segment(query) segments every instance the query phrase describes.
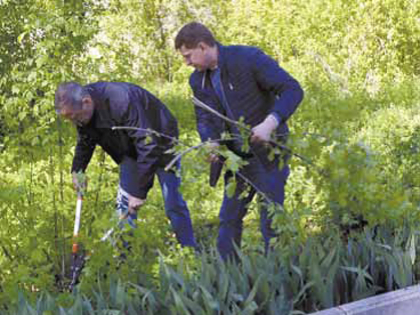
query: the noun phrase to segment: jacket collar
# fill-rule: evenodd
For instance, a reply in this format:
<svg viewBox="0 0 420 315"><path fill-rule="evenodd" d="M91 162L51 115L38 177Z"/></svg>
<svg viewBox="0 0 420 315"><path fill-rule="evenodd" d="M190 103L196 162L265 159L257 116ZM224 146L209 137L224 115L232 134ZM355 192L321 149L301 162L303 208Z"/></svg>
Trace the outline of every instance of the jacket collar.
<svg viewBox="0 0 420 315"><path fill-rule="evenodd" d="M226 61L226 56L227 52L226 50L226 46L223 45L218 42L217 41L218 53L218 66L221 70L224 69Z"/></svg>
<svg viewBox="0 0 420 315"><path fill-rule="evenodd" d="M225 70L226 50L226 46L223 45L218 42L216 42L216 44L218 48L218 62L217 67L220 69L221 73ZM207 70L203 72L202 81L202 89L206 88L205 87L206 81L210 75L210 71L212 70Z"/></svg>

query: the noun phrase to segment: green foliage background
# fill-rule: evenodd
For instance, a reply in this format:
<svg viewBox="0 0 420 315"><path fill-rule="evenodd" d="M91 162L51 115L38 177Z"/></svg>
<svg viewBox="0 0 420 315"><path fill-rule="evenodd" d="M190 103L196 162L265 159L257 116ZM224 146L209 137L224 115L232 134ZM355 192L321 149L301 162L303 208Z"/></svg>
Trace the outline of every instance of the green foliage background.
<svg viewBox="0 0 420 315"><path fill-rule="evenodd" d="M416 0L313 0L308 2L292 0L231 0L227 1L145 0L72 1L52 0L0 0L0 281L0 311L13 313L16 307L29 313L36 300L38 309L77 313L78 307L90 314L82 295L61 293L69 267L75 199L69 173L75 142L75 132L72 127L57 120L53 107L54 90L59 82L73 80L85 83L101 80L128 81L145 87L164 101L179 120L182 141L192 146L199 143L188 85L190 71L174 50L173 39L181 25L193 20L205 23L223 44L257 45L271 55L303 85L306 98L290 121L292 135L288 145L311 162L293 157L284 212L276 214L274 223L281 236L275 245L278 257L270 262L262 257L256 205L252 205L245 223L243 250L247 257L241 267L221 267L213 252L200 259L177 246L164 213L159 187L154 188L140 214L139 230L134 232L132 253L125 264L116 269L114 256L119 253L109 244L99 242L100 237L112 224L118 169L98 148L88 170L89 188L83 207L82 240L87 248L94 251L84 272L79 290L86 298L97 297L94 309L126 309L141 296L144 313L157 311L158 305L173 304L173 308L158 310L162 313L244 313L285 314L292 309L310 311L411 284L418 279L417 240L420 205L420 3ZM198 150L183 157L183 192L190 208L197 237L207 250L214 245L223 184L214 189L207 186L208 166L204 161L205 150ZM363 254L345 250L349 240L342 240L343 232L362 216L369 225L354 236ZM280 288L263 270L279 276L294 298L292 308L286 295L269 296L271 287ZM231 288L245 280L234 272L250 276L243 293ZM373 252L379 265L388 267L387 276L374 271L378 266L370 260ZM349 288L339 295L333 288L345 281ZM217 285L230 286L221 297ZM127 287L126 281L134 282L137 287ZM304 257L296 261L296 251ZM39 295L41 290L54 296ZM336 249L329 255L328 246ZM106 288L97 288L104 281Z"/></svg>

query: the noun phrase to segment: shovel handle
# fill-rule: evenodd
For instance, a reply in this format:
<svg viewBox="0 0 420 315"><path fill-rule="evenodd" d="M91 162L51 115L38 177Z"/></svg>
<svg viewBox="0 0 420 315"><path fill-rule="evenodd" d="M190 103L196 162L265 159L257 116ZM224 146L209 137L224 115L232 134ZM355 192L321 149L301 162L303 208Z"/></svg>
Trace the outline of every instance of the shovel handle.
<svg viewBox="0 0 420 315"><path fill-rule="evenodd" d="M81 212L82 208L83 196L81 193L78 193L77 198L76 208L75 219L74 231L73 236L76 238L78 235L80 226Z"/></svg>

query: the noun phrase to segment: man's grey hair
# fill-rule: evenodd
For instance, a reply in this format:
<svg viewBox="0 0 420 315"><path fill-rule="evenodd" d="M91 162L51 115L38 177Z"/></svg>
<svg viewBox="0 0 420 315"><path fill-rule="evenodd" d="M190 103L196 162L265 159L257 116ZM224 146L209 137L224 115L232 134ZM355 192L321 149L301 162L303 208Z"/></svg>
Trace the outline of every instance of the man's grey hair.
<svg viewBox="0 0 420 315"><path fill-rule="evenodd" d="M60 84L57 88L55 95L55 109L58 114L60 113L63 106L68 106L73 109L82 109L82 99L87 96L89 96L89 93L79 83L75 82L66 82Z"/></svg>

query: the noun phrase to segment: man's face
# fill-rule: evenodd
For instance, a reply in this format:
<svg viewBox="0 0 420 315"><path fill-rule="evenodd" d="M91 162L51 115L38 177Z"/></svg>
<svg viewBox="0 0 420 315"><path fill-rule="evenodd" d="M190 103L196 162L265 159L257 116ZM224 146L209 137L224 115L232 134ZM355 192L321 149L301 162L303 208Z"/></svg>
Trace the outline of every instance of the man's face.
<svg viewBox="0 0 420 315"><path fill-rule="evenodd" d="M211 47L204 43L200 42L195 48L186 48L184 44L179 50L184 59L186 65L194 67L197 71L204 71L212 67L214 67L215 63L214 57L211 53Z"/></svg>
<svg viewBox="0 0 420 315"><path fill-rule="evenodd" d="M70 121L74 124L78 126L83 126L87 124L91 120L93 113L93 104L92 99L90 97L82 99L82 105L81 109L75 109L70 106L66 104L62 104L59 114L62 118Z"/></svg>

